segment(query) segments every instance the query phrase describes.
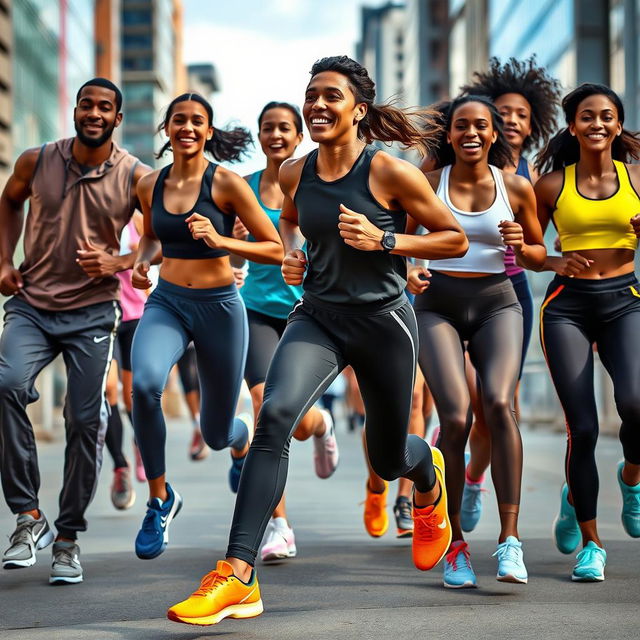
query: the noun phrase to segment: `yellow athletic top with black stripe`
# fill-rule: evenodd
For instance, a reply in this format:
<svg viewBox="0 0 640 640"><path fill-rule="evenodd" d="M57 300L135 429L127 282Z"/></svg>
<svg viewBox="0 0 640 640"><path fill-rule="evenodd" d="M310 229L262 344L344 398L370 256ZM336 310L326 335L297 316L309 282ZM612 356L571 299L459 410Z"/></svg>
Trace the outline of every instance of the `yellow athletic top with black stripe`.
<svg viewBox="0 0 640 640"><path fill-rule="evenodd" d="M638 241L629 220L640 211L640 198L632 186L627 168L622 162L614 160L618 181L618 189L611 197L600 199L591 199L579 193L577 184L576 163L565 167L563 187L557 200L553 218L563 251L618 248L637 250Z"/></svg>

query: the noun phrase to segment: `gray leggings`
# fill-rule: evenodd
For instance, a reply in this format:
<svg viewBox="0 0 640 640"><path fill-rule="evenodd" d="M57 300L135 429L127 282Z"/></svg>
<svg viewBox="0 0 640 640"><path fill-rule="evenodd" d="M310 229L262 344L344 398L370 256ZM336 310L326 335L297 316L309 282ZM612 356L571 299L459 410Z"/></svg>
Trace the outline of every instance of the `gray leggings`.
<svg viewBox="0 0 640 640"><path fill-rule="evenodd" d="M519 504L522 468L522 445L513 405L513 399L520 369L523 335L522 312L511 283L504 274L475 278L452 277L433 271L430 286L425 293L417 297L414 304L416 312L420 342L419 363L432 393L441 423L440 447L445 457L449 512L451 516L459 514L464 482L464 450L472 421L471 403L464 370L464 342L468 343L469 354L478 376L482 403L491 439L491 472L499 504Z"/></svg>
<svg viewBox="0 0 640 640"><path fill-rule="evenodd" d="M135 334L132 346L133 398L133 421L136 437L148 479L157 478L165 473L165 451L166 429L161 407L161 397L171 370L185 351L190 342L194 342L201 387L201 429L205 441L212 449L219 450L229 446L240 450L249 439L246 424L234 417L245 365L248 331L245 308L234 284L211 289L189 289L161 280L147 302Z"/></svg>

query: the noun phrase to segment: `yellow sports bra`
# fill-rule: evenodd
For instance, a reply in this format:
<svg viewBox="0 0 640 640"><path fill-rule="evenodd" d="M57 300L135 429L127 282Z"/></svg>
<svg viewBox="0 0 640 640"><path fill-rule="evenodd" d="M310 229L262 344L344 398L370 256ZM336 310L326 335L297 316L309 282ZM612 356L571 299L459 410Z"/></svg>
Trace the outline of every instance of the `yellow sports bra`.
<svg viewBox="0 0 640 640"><path fill-rule="evenodd" d="M627 169L622 162L614 160L618 181L618 189L612 196L602 199L591 199L579 194L577 186L576 163L564 168L564 183L556 204L553 220L559 235L562 251L574 251L592 249L619 248L636 250L638 243L629 219L640 212L640 198L632 186Z"/></svg>

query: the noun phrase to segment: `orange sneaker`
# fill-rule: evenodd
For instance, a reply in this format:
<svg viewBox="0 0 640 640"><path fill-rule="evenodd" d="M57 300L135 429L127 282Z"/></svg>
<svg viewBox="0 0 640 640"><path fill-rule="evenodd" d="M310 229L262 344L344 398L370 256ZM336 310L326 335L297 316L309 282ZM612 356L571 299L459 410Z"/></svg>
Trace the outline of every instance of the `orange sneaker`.
<svg viewBox="0 0 640 640"><path fill-rule="evenodd" d="M204 576L198 589L188 598L170 608L167 613L167 617L173 621L197 625L214 625L226 617L235 618L250 618L260 615L263 611L263 604L261 600L259 587L255 572L251 584L245 584L234 575L232 566L224 561L219 561L215 570Z"/></svg>
<svg viewBox="0 0 640 640"><path fill-rule="evenodd" d="M429 570L436 566L445 555L451 543L452 537L452 530L448 515L444 459L440 450L435 447L431 447L435 473L441 489L441 494L437 503L423 508L413 507L414 529L412 549L414 563L417 568L424 571Z"/></svg>
<svg viewBox="0 0 640 640"><path fill-rule="evenodd" d="M389 526L389 522L386 507L386 500L388 492L388 482L385 481L385 490L381 493L375 493L369 490L368 481L366 485L366 494L364 514L364 521L365 527L370 536L375 537L379 537L385 534Z"/></svg>

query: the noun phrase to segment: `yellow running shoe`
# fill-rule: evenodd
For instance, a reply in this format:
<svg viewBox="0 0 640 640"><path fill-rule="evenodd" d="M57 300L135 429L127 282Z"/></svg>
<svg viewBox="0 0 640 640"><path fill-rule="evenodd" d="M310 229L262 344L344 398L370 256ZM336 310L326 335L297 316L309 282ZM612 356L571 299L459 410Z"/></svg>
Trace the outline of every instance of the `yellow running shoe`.
<svg viewBox="0 0 640 640"><path fill-rule="evenodd" d="M385 490L381 493L375 493L370 490L367 481L366 488L366 494L364 514L364 521L365 527L370 536L375 537L379 537L385 534L389 526L389 522L386 507L386 500L388 492L388 482L384 481L385 485Z"/></svg>
<svg viewBox="0 0 640 640"><path fill-rule="evenodd" d="M448 515L444 459L440 450L435 447L431 447L435 473L441 489L441 494L437 503L423 508L413 507L414 529L413 542L412 546L414 563L417 568L424 571L429 570L436 566L445 555L451 543L452 537L452 530Z"/></svg>
<svg viewBox="0 0 640 640"><path fill-rule="evenodd" d="M255 571L251 583L245 584L234 575L232 566L224 561L219 561L215 570L204 576L198 589L188 598L170 608L167 613L167 617L173 621L197 625L211 625L216 624L226 617L235 618L250 618L260 615L263 611L263 604L261 600L259 587Z"/></svg>

